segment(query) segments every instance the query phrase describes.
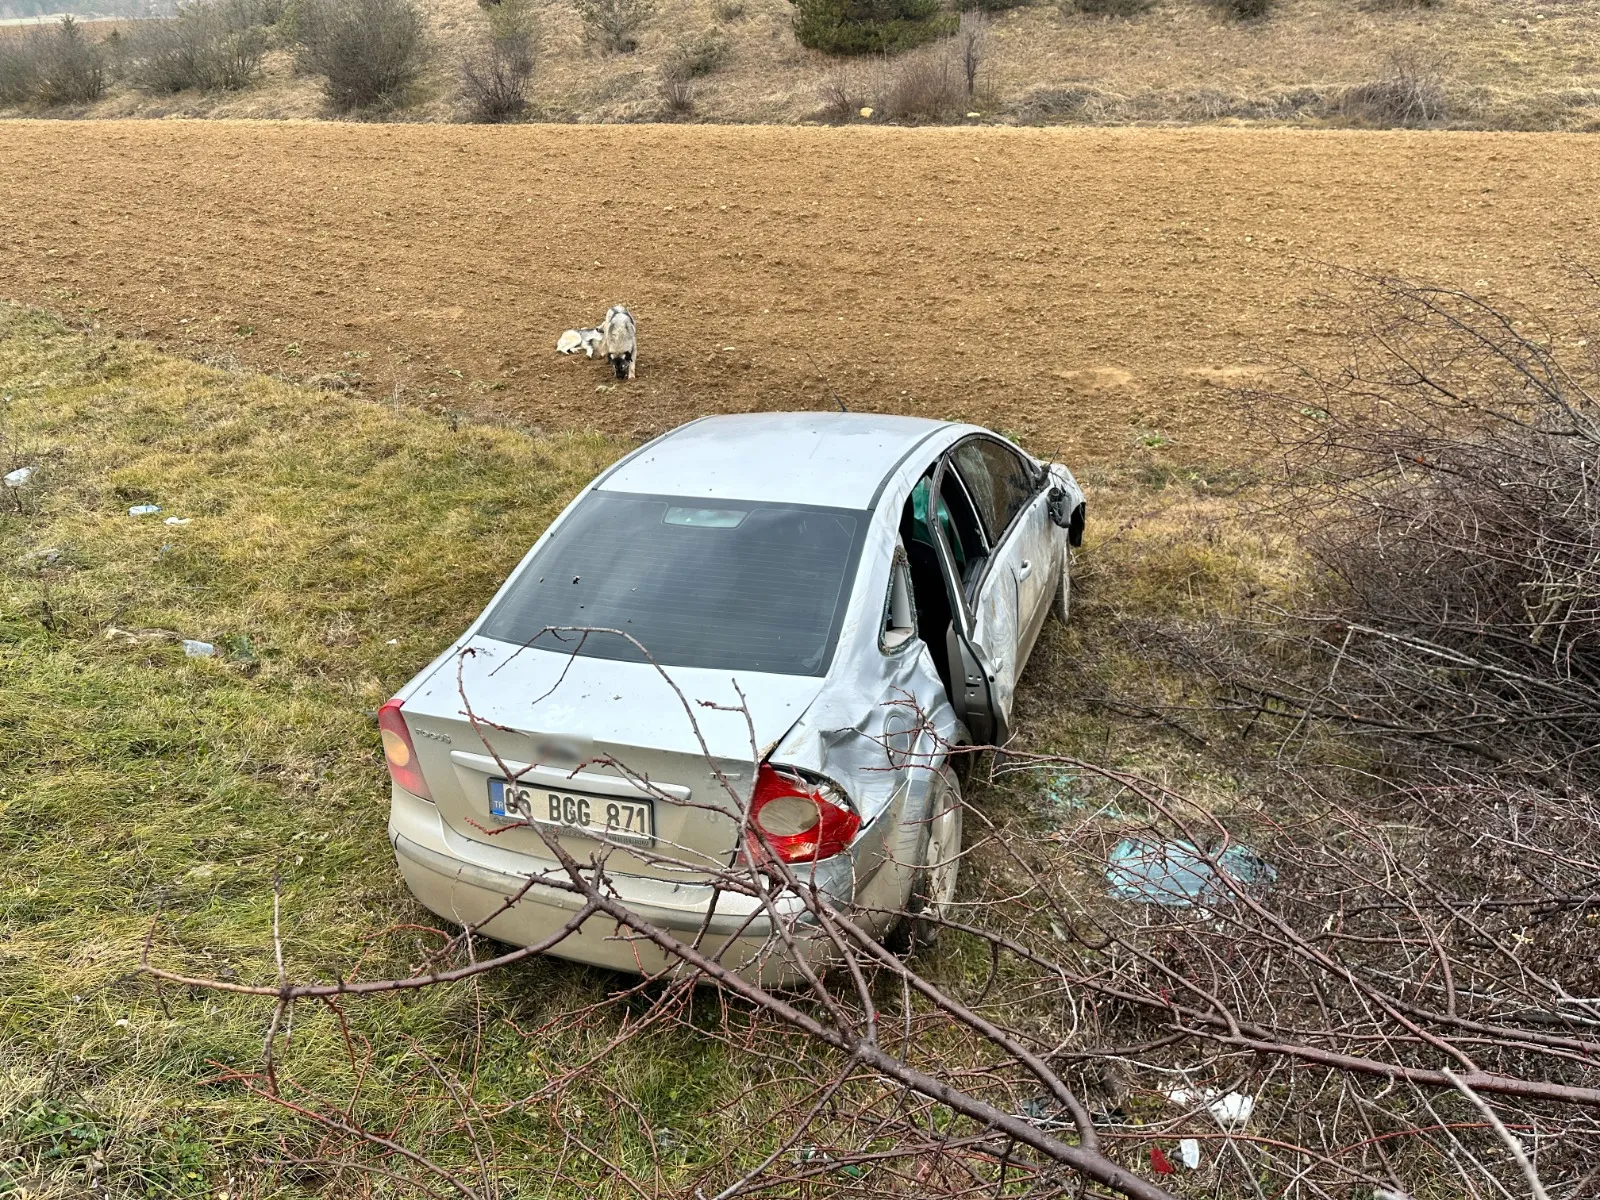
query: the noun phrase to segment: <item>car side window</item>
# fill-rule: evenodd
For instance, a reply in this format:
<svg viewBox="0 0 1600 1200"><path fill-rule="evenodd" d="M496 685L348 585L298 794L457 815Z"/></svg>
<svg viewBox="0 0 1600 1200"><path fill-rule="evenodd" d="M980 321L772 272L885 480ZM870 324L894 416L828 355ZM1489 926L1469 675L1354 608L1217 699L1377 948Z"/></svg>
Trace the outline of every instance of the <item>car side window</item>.
<svg viewBox="0 0 1600 1200"><path fill-rule="evenodd" d="M1027 505L1036 491L1037 474L1021 456L1003 443L984 437L974 437L960 444L951 455L952 461L967 486L991 544L998 543L1013 520Z"/></svg>

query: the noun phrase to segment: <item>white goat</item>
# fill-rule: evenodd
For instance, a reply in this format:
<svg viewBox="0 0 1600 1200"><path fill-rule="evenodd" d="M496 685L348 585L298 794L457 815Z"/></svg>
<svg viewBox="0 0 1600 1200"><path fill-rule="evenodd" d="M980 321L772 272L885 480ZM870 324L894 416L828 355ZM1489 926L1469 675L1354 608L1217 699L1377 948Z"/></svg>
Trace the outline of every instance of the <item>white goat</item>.
<svg viewBox="0 0 1600 1200"><path fill-rule="evenodd" d="M593 358L596 348L600 345L603 336L601 330L596 328L568 329L559 337L556 349L560 354L569 355L582 350L588 358Z"/></svg>
<svg viewBox="0 0 1600 1200"><path fill-rule="evenodd" d="M637 357L637 334L635 321L626 307L622 305L613 305L607 312L601 327L602 338L600 348L607 355L618 379L634 380Z"/></svg>

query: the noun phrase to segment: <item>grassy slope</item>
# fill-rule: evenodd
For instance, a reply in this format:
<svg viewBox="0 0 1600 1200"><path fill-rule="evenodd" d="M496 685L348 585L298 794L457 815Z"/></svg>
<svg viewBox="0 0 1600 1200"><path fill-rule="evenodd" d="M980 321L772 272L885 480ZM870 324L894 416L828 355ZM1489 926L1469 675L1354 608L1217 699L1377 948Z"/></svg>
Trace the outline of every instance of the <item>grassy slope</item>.
<svg viewBox="0 0 1600 1200"><path fill-rule="evenodd" d="M1338 123L1325 112L1346 86L1380 77L1396 53L1437 77L1451 98L1450 124L1482 128L1600 128L1600 11L1595 5L1524 0L1450 0L1429 9L1401 0L1279 0L1270 18L1249 24L1226 20L1208 0L1159 0L1153 11L1132 20L1106 20L1039 3L997 15L982 120L1197 122L1263 118L1313 124ZM662 119L659 69L680 40L717 27L730 39L732 55L726 68L696 83L696 118L716 121L793 123L817 115L823 82L842 62L799 48L790 29L794 8L785 0L661 0L636 54L603 56L590 49L569 0L537 0L541 32L532 114L540 120L627 121ZM146 96L120 84L86 116L317 117L323 112L317 80L294 76L288 52L271 55L262 85L235 95ZM402 119L447 120L456 117L456 63L485 25L475 0L424 0L436 54L416 104ZM866 101L882 90L884 69L869 62L843 65Z"/></svg>
<svg viewBox="0 0 1600 1200"><path fill-rule="evenodd" d="M503 428L445 423L358 397L306 391L258 376L225 373L69 329L42 315L0 306L0 470L35 464L40 472L0 516L0 927L0 1194L21 1183L29 1196L76 1194L95 1172L113 1196L301 1195L330 1181L287 1157L321 1154L313 1130L219 1076L259 1067L266 1004L152 986L129 977L158 912L154 959L199 974L270 982L273 874L281 875L285 953L293 976L398 974L435 936L401 926L429 918L405 896L383 837L387 798L370 710L458 630L560 505L620 449L591 435L531 438ZM1206 497L1207 479L1162 466L1159 447L1137 445L1128 462L1085 465L1097 516L1070 630L1051 628L1024 680L1019 723L1024 744L1164 773L1225 796L1230 772L1144 726L1086 712L1084 698L1146 677L1150 668L1116 644L1116 620L1227 607L1249 593L1290 587L1280 546L1241 531L1232 501ZM723 1154L736 1165L765 1150L778 1095L800 1100L824 1069L782 1036L703 994L686 1017L616 1050L576 1093L493 1117L503 1195L632 1194L556 1132L558 1118L641 1180L671 1189ZM425 1059L476 1080L475 1101L492 1108L529 1095L598 1046L634 1008L628 1001L585 1015L623 981L563 964L535 962L462 986L348 1008L366 1074L356 1116L449 1163L467 1160L452 1104ZM302 1008L282 1065L289 1094L348 1100L356 1077L330 1015ZM1046 830L1060 815L1039 803L1037 781L1015 775L971 795L996 822ZM1005 894L1004 864L978 846L963 888L977 902ZM927 965L938 976L988 970L954 944ZM229 646L228 657L186 659L178 635ZM640 1119L673 1136L673 1148L653 1153ZM162 504L161 518L127 516L139 502Z"/></svg>
<svg viewBox="0 0 1600 1200"><path fill-rule="evenodd" d="M509 430L445 425L371 404L161 358L136 345L92 342L39 316L0 308L0 373L5 395L0 462L41 467L18 512L0 518L0 855L0 1161L13 1183L41 1170L69 1193L99 1152L115 1194L197 1195L288 1130L291 1149L306 1146L304 1129L232 1087L202 1084L222 1066L258 1065L265 1014L259 1004L152 990L126 980L158 908L157 959L209 973L270 979L271 877L282 873L286 957L301 974L346 969L366 952L365 974L403 970L406 941L371 942L388 924L425 917L404 895L383 837L387 798L370 710L459 627L562 503L617 451L594 436L532 440ZM403 1105L429 1088L404 1038L445 1059L471 1044L465 989L355 1013L357 1035L383 1050L365 1089L364 1116L426 1145L439 1108ZM492 1017L511 1013L526 1028L603 992L600 976L537 964L485 983L484 1081L495 1096L544 1077L541 1057L574 1049L560 1036L529 1046ZM713 1049L666 1081L653 1054L671 1055L671 1037L615 1066L634 1096L664 1121L717 1060ZM349 1071L329 1020L303 1013L288 1072L327 1095L349 1094ZM174 639L107 639L107 627L207 638L255 656L188 660ZM183 528L125 515L129 504L148 500L193 520ZM528 1137L531 1170L550 1139L511 1120L501 1134ZM618 1152L638 1167L641 1151L622 1136ZM265 1195L293 1181L257 1179Z"/></svg>

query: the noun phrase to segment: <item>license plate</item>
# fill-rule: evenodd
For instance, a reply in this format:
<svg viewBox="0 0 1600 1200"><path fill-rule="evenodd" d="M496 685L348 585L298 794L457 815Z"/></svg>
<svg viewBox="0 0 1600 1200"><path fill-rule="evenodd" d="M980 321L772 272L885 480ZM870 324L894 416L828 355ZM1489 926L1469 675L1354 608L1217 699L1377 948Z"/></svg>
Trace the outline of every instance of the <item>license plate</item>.
<svg viewBox="0 0 1600 1200"><path fill-rule="evenodd" d="M509 820L552 826L618 842L645 845L654 845L653 803L647 799L625 799L575 794L522 783L509 783L502 779L490 779L489 784L489 815Z"/></svg>

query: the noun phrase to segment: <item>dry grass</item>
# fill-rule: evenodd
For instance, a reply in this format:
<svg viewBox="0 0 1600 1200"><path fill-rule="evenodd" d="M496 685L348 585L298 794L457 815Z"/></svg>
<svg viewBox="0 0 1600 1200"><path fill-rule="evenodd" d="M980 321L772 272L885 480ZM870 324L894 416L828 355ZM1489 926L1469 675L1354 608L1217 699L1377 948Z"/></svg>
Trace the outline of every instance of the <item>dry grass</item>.
<svg viewBox="0 0 1600 1200"><path fill-rule="evenodd" d="M1322 0L1279 0L1263 20L1238 22L1204 0L1159 0L1152 10L1122 21L1037 4L995 14L990 60L996 97L987 119L1022 121L1165 122L1257 120L1320 124L1348 123L1336 106L1284 106L1279 98L1309 92L1330 98L1380 77L1391 54L1425 55L1452 101L1451 124L1487 128L1600 128L1600 7L1579 4L1543 5L1531 0L1455 0L1443 5L1327 3ZM697 113L711 121L791 122L818 117L818 91L839 63L799 48L791 30L793 7L785 0L664 0L631 55L602 55L586 42L577 13L565 0L539 0L541 74L530 98L533 115L551 120L630 121L649 119L661 111L660 73L685 37L715 26L730 38L727 65L694 89ZM269 54L261 86L225 96L149 97L117 86L91 115L318 116L325 112L316 80L294 76L288 54ZM408 118L447 121L455 114L456 65L485 22L475 0L431 0L427 14L434 57ZM1027 97L1077 89L1100 99L1075 111L1047 112ZM1193 98L1203 92L1214 99L1198 107Z"/></svg>
<svg viewBox="0 0 1600 1200"><path fill-rule="evenodd" d="M281 876L291 972L330 974L360 962L364 978L403 970L431 935L389 927L426 919L403 892L384 841L385 793L370 709L452 637L561 504L621 448L596 436L534 437L497 425L448 422L346 392L316 395L258 375L222 373L0 306L0 470L39 468L15 509L0 511L0 855L0 1192L45 1197L94 1193L116 1198L356 1194L357 1180L296 1173L283 1158L327 1152L306 1125L239 1088L204 1082L259 1063L263 1013L253 1001L167 989L162 998L128 976L159 908L158 958L164 965L249 981L270 978L273 877ZM360 1084L357 1118L446 1163L471 1168L452 1105L423 1061L472 1074L491 1108L504 1196L628 1196L615 1173L569 1150L548 1111L520 1102L615 1033L626 1005L573 1021L570 1015L629 982L558 962L533 961L465 988L351 1009L353 1037L384 1049ZM1106 633L1126 607L1194 611L1275 583L1285 570L1270 543L1230 522L1229 507L1148 438L1122 460L1086 470L1103 513L1086 558L1080 624L1069 643L1054 625L1028 678L1024 723L1043 745L1181 772L1185 766L1145 729L1114 731L1061 692L1061 679L1114 679L1123 668ZM625 1046L606 1063L603 1091L583 1099L609 1160L676 1195L703 1164L724 1153L760 1157L784 1131L761 1120L818 1065L752 1014L709 997L681 1023ZM356 1080L332 1016L303 1012L279 1063L301 1088L355 1104ZM987 967L952 950L928 965L940 977ZM145 501L193 523L175 528L125 511ZM176 637L204 638L224 650L216 658L186 659ZM652 1136L674 1130L683 1150L663 1157ZM1027 802L1014 783L996 805Z"/></svg>

